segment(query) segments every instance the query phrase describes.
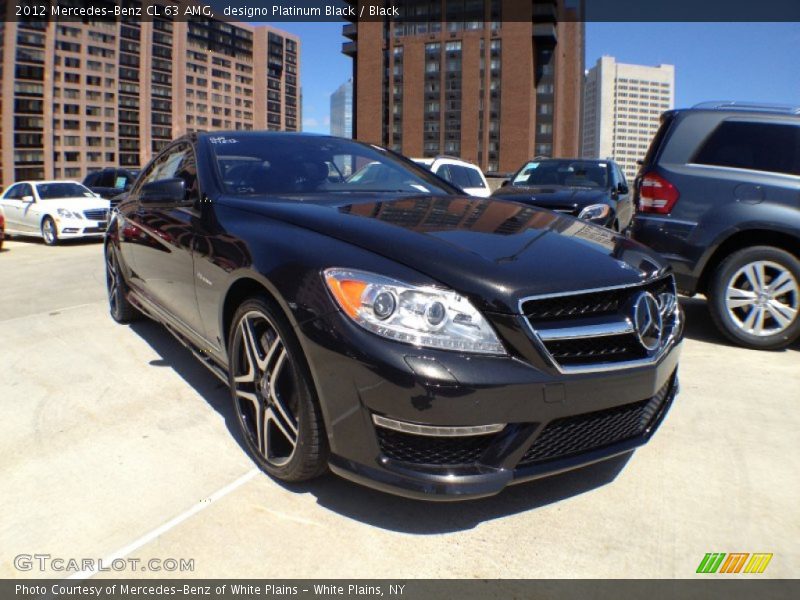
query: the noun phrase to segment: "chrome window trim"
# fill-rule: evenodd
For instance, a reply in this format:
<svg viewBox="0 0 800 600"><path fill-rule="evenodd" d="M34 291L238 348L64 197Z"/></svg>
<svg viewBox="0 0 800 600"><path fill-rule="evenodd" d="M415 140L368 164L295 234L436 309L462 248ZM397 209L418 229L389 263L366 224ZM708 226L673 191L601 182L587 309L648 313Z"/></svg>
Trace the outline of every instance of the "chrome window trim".
<svg viewBox="0 0 800 600"><path fill-rule="evenodd" d="M767 176L772 176L782 178L786 178L792 181L796 182L800 181L800 175L755 169L751 169L739 167L735 167L716 165L709 165L691 162L686 164L687 167L716 170L720 170L729 172L749 174L749 173Z"/></svg>

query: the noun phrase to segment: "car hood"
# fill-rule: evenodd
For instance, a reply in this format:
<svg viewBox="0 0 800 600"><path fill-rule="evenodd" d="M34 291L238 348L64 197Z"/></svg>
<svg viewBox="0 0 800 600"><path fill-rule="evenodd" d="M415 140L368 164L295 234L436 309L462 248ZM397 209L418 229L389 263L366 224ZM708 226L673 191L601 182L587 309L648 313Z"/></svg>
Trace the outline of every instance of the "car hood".
<svg viewBox="0 0 800 600"><path fill-rule="evenodd" d="M43 200L41 202L42 206L53 209L58 208L62 208L74 211L78 211L104 209L109 209L110 205L108 200L100 198L76 197L74 198L63 198Z"/></svg>
<svg viewBox="0 0 800 600"><path fill-rule="evenodd" d="M604 189L574 188L558 186L522 187L509 185L498 189L493 193L492 197L501 198L548 208L563 209L580 209L592 204L602 202L608 198L608 191Z"/></svg>
<svg viewBox="0 0 800 600"><path fill-rule="evenodd" d="M666 265L657 255L640 244L598 226L533 207L491 198L428 196L359 199L303 196L279 199L221 198L220 202L321 233L380 255L411 268L467 296L484 310L509 313L518 313L519 300L527 296L639 283L667 270Z"/></svg>

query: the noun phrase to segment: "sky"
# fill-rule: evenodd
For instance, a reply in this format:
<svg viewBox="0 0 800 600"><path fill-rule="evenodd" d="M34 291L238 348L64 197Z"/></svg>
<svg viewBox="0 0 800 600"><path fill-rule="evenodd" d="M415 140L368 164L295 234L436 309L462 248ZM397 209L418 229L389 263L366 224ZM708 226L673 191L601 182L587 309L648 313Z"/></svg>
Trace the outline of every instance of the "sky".
<svg viewBox="0 0 800 600"><path fill-rule="evenodd" d="M603 55L613 56L620 62L649 65L674 64L676 72L676 107L684 107L711 100L739 100L800 105L800 23L586 23L586 67L590 68ZM330 95L352 75L351 60L341 53L341 44L347 40L341 36L341 23L274 23L274 26L301 36L301 83L303 90L303 130L328 134Z"/></svg>

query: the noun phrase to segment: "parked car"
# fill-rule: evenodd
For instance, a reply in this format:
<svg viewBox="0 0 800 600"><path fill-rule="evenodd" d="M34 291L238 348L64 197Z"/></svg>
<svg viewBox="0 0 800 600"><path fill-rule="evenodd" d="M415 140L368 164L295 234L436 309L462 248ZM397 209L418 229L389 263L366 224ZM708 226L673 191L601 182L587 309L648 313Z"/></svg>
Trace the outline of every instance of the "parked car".
<svg viewBox="0 0 800 600"><path fill-rule="evenodd" d="M10 186L0 198L0 202L6 217L6 230L10 233L42 237L45 243L52 246L64 239L92 237L103 237L108 219L109 201L101 198L80 183L66 181L23 181Z"/></svg>
<svg viewBox="0 0 800 600"><path fill-rule="evenodd" d="M329 469L357 482L410 497L459 499L492 495L508 485L625 453L647 441L664 417L677 391L677 366L683 327L669 266L653 251L603 228L518 203L470 197L428 171L382 148L334 137L271 132L196 133L173 142L149 164L111 218L104 248L110 313L117 322L128 322L143 313L162 323L230 388L234 412L249 452L266 472L284 481L307 480ZM394 183L331 176L345 164L382 170Z"/></svg>
<svg viewBox="0 0 800 600"><path fill-rule="evenodd" d="M413 161L428 168L432 172L458 187L471 196L488 197L491 193L488 183L480 168L473 164L455 157L443 156L438 156L434 158L412 158Z"/></svg>
<svg viewBox="0 0 800 600"><path fill-rule="evenodd" d="M526 163L506 182L494 192L491 196L530 204L576 217L623 233L630 225L634 212L633 200L624 173L613 160L565 159L534 159Z"/></svg>
<svg viewBox="0 0 800 600"><path fill-rule="evenodd" d="M3 243L5 238L5 217L2 205L0 205L0 250L2 250Z"/></svg>
<svg viewBox="0 0 800 600"><path fill-rule="evenodd" d="M800 108L728 103L702 104L691 109L670 111L662 116L661 125L641 166L636 186L638 210L632 236L663 254L673 264L679 289L687 295L706 294L712 318L722 333L735 343L751 348L774 349L786 347L800 336Z"/></svg>
<svg viewBox="0 0 800 600"><path fill-rule="evenodd" d="M89 173L84 180L82 184L102 197L112 201L112 206L116 205L119 196L130 189L135 181L139 173L139 169L133 170L112 167Z"/></svg>

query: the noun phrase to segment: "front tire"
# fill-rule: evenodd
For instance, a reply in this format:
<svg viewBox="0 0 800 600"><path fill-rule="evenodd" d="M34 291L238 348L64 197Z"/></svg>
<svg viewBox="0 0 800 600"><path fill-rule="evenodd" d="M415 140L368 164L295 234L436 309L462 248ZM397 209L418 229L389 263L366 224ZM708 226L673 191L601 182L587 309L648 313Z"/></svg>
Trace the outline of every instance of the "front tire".
<svg viewBox="0 0 800 600"><path fill-rule="evenodd" d="M312 479L324 473L327 468L328 449L318 403L315 396L306 361L299 344L284 317L263 296L246 300L234 314L229 337L229 381L235 413L249 452L260 466L272 476L285 482L297 482Z"/></svg>
<svg viewBox="0 0 800 600"><path fill-rule="evenodd" d="M754 349L773 350L784 348L800 337L800 261L796 256L778 248L766 246L755 246L740 250L730 255L719 265L712 278L709 293L710 312L715 323L725 336L737 344Z"/></svg>
<svg viewBox="0 0 800 600"><path fill-rule="evenodd" d="M59 242L57 226L51 216L47 216L42 220L41 227L41 233L45 244L49 246L56 246Z"/></svg>

